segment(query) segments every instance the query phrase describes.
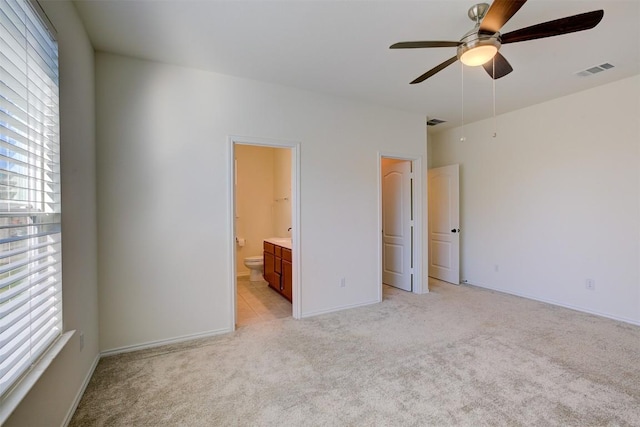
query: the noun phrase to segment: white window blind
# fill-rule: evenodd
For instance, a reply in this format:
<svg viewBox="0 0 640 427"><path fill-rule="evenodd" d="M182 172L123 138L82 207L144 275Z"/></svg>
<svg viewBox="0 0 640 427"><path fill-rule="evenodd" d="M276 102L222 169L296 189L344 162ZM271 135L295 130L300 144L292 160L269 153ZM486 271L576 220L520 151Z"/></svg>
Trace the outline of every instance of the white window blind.
<svg viewBox="0 0 640 427"><path fill-rule="evenodd" d="M58 59L57 44L26 0L0 0L0 395L4 395L30 368L60 335L62 328L61 273L61 224L59 144Z"/></svg>

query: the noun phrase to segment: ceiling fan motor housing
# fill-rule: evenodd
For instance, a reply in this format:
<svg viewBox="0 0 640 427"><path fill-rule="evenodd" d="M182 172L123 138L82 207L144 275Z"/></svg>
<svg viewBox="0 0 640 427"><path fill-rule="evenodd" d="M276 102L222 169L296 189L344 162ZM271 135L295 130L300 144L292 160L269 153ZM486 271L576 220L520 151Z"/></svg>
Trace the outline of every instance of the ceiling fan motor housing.
<svg viewBox="0 0 640 427"><path fill-rule="evenodd" d="M490 6L488 3L480 3L471 7L468 11L468 16L473 22L480 23L486 14Z"/></svg>

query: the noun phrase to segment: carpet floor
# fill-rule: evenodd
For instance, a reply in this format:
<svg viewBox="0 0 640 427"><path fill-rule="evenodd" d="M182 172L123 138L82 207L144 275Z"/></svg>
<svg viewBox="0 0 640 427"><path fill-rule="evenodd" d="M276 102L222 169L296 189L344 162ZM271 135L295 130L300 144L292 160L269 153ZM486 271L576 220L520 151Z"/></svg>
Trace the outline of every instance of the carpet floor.
<svg viewBox="0 0 640 427"><path fill-rule="evenodd" d="M433 281L430 294L418 295L387 288L382 303L301 320L277 319L244 327L231 334L102 358L72 419L70 426L437 426L526 426L640 426L640 327L471 286L456 286Z"/></svg>

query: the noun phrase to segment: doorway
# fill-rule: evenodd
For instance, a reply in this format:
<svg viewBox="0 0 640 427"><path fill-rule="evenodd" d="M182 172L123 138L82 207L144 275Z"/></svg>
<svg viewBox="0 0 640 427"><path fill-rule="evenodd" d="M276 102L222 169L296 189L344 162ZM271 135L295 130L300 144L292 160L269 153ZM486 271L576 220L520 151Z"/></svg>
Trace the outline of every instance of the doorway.
<svg viewBox="0 0 640 427"><path fill-rule="evenodd" d="M230 313L232 330L239 326L238 319L242 320L243 325L274 318L292 316L300 319L299 240L299 143L257 138L230 136L229 140L230 152L229 176L230 190L230 274ZM263 242L274 237L289 239L281 245L289 247L290 261L288 272L291 283L290 302L273 290L268 288L268 284L252 265L256 260L244 262L255 258L262 264Z"/></svg>
<svg viewBox="0 0 640 427"><path fill-rule="evenodd" d="M426 280L422 280L422 274L423 208L421 163L419 158L414 158L381 154L379 158L380 218L380 277L381 289L380 300L382 300L382 290L391 287L410 292L419 293L428 292Z"/></svg>

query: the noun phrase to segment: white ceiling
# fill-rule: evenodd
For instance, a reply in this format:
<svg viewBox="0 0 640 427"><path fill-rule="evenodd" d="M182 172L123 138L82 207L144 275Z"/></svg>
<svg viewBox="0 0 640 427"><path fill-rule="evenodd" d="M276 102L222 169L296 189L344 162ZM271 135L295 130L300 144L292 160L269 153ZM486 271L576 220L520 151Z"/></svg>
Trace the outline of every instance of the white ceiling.
<svg viewBox="0 0 640 427"><path fill-rule="evenodd" d="M462 99L462 68L459 62L418 85L408 85L411 80L455 54L455 48L392 50L388 48L393 42L417 40L457 40L474 25L466 15L474 0L422 1L330 1L326 0L270 1L193 1L189 0L155 1L79 0L76 6L96 50L191 67L316 91L424 114L449 121L436 129L444 129L460 122L463 104L465 123L493 115L492 81L481 67L464 68L464 105ZM503 33L542 22L597 9L605 10L603 21L595 29L551 38L504 45L500 51L512 64L514 71L496 82L496 109L499 114L640 73L640 1L582 0L565 1L529 0L503 28ZM577 77L576 72L606 62L613 64L616 68L588 77Z"/></svg>

